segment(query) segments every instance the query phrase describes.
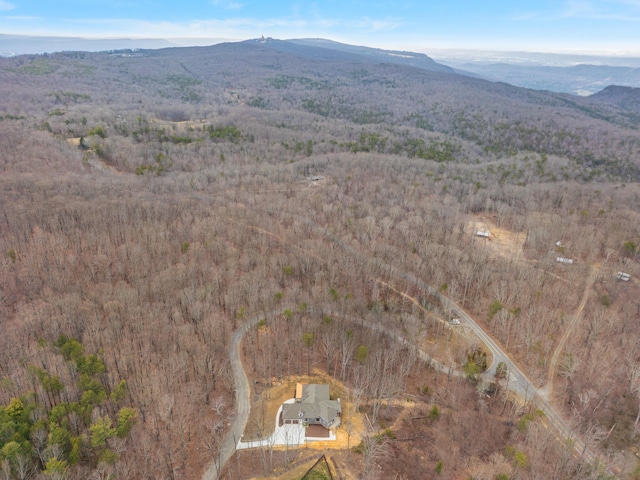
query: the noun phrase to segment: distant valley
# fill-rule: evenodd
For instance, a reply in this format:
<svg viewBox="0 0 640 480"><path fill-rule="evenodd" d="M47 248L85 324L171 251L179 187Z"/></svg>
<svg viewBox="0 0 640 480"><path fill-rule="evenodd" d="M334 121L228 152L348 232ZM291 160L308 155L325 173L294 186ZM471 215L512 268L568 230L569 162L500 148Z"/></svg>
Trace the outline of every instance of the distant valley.
<svg viewBox="0 0 640 480"><path fill-rule="evenodd" d="M640 67L633 67L598 65L554 66L530 66L507 64L486 64L462 63L455 66L461 70L472 72L488 80L504 82L520 87L566 93L583 96L590 95L595 93L610 85L640 87Z"/></svg>

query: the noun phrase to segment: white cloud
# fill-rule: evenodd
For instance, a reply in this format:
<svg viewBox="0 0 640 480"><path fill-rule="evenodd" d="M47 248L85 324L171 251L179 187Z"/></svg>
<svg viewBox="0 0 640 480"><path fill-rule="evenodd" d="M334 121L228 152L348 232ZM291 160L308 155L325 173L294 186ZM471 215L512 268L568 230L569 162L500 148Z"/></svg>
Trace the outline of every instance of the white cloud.
<svg viewBox="0 0 640 480"><path fill-rule="evenodd" d="M514 21L555 21L571 19L593 20L598 21L629 22L640 21L640 0L566 0L555 8L551 9L536 11L524 11L512 14L510 18Z"/></svg>
<svg viewBox="0 0 640 480"><path fill-rule="evenodd" d="M631 21L640 21L640 0L570 0L564 3L564 7L559 18L578 18L596 20Z"/></svg>
<svg viewBox="0 0 640 480"><path fill-rule="evenodd" d="M211 4L214 6L222 8L229 10L238 10L242 9L245 5L245 4L235 1L223 0L225 1L219 0L211 0Z"/></svg>
<svg viewBox="0 0 640 480"><path fill-rule="evenodd" d="M31 21L42 20L42 17L30 16L4 16L3 18L8 20L25 21Z"/></svg>
<svg viewBox="0 0 640 480"><path fill-rule="evenodd" d="M640 0L613 0L613 3L617 3L629 5L634 6L640 8Z"/></svg>
<svg viewBox="0 0 640 480"><path fill-rule="evenodd" d="M195 20L186 22L150 21L117 18L105 19L65 19L60 21L58 25L59 30L49 33L56 35L68 35L71 31L75 35L91 38L113 38L125 36L131 38L210 37L234 39L238 40L257 37L262 34L275 36L289 30L299 30L307 27L306 22L300 20L282 19L257 19L235 17L237 18L221 19Z"/></svg>
<svg viewBox="0 0 640 480"><path fill-rule="evenodd" d="M0 11L4 11L11 10L15 8L15 5L4 0L0 0Z"/></svg>
<svg viewBox="0 0 640 480"><path fill-rule="evenodd" d="M372 19L368 17L363 18L355 21L347 22L347 26L352 27L379 32L379 31L394 30L401 26L401 22L394 20L387 19L385 20Z"/></svg>
<svg viewBox="0 0 640 480"><path fill-rule="evenodd" d="M24 25L28 19L4 26L0 21L0 29L7 33L19 33L36 35L75 36L90 38L223 38L230 41L261 37L261 35L284 39L288 38L313 37L334 38L348 43L351 38L366 38L370 35L375 35L377 40L381 42L381 36L393 32L397 32L400 22L392 18L353 17L349 18L289 15L270 18L259 18L246 16L236 13L224 18L213 18L195 19L188 21L151 21L128 18L60 18L53 24L44 25L33 18L33 25ZM234 0L210 0L210 4L223 8L241 5Z"/></svg>

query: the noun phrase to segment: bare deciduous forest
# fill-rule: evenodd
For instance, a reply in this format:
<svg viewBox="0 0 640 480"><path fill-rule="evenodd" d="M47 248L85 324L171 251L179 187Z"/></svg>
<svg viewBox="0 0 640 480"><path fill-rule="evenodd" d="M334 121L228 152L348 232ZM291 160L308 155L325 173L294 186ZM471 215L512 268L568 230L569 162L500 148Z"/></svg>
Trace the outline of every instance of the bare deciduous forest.
<svg viewBox="0 0 640 480"><path fill-rule="evenodd" d="M234 383L228 350L231 335L249 318L263 319L243 340L244 367L253 382L267 383L320 370L343 384L348 401L369 420L370 427L350 449L327 451L343 478L541 479L640 478L640 297L638 255L640 240L640 111L635 90L583 98L517 88L441 71L374 61L355 54L272 40L195 48L95 53L74 52L0 59L0 473L6 479L54 478L175 479L200 478L216 458L235 411ZM504 377L480 377L487 349L463 327L450 327L450 311L408 279L418 278L464 308L504 349L588 447L597 453L598 462L576 452L529 402L510 394ZM270 464L260 452L242 451L220 472L223 478L266 476L294 461L294 453L278 451ZM464 374L448 375L422 360L397 337L428 350L435 360Z"/></svg>

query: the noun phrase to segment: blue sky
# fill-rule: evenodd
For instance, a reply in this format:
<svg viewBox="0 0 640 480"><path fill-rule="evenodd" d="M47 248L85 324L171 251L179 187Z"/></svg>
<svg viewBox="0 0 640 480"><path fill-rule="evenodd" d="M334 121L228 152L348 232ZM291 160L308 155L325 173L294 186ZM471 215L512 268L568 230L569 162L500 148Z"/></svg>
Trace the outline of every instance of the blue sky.
<svg viewBox="0 0 640 480"><path fill-rule="evenodd" d="M105 37L164 38L192 37L222 40L242 40L263 35L282 39L291 38L320 37L348 43L387 48L426 50L430 48L451 48L631 54L640 56L640 0L450 0L437 2L426 0L401 0L394 2L374 0L268 1L242 0L0 0L0 33L10 34Z"/></svg>

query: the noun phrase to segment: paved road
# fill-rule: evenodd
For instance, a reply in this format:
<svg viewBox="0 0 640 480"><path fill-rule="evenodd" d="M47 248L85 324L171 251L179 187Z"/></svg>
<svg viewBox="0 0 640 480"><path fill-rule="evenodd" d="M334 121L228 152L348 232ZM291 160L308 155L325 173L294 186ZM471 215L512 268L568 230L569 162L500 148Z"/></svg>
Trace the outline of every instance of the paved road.
<svg viewBox="0 0 640 480"><path fill-rule="evenodd" d="M585 447L584 443L548 402L539 394L537 388L517 366L490 335L486 333L478 323L460 306L431 286L426 284L412 275L402 272L401 277L418 287L425 293L438 299L445 310L449 311L461 321L461 325L471 329L492 353L493 361L491 365L483 375L484 379L491 381L494 377L496 365L502 361L506 364L509 377L507 384L508 389L521 396L535 405L543 412L551 425L556 428L562 438L572 441L576 452L592 463L598 459L594 452Z"/></svg>

